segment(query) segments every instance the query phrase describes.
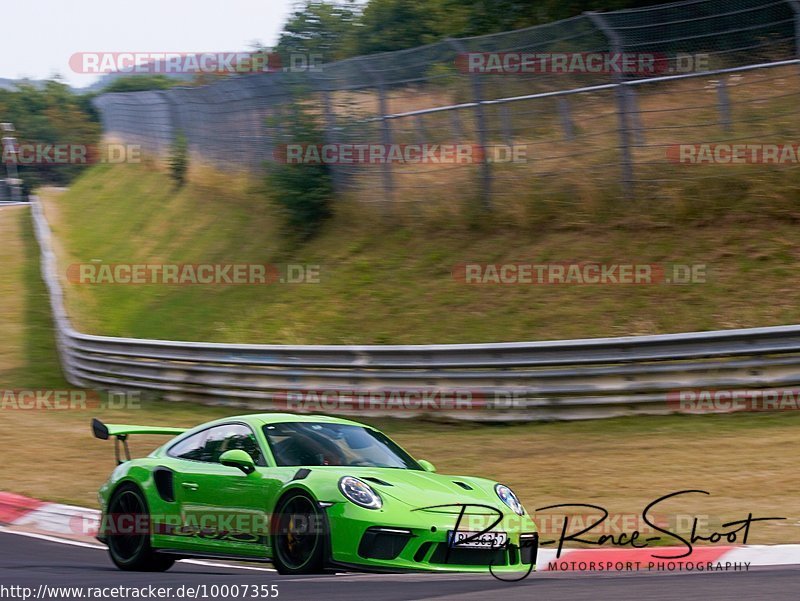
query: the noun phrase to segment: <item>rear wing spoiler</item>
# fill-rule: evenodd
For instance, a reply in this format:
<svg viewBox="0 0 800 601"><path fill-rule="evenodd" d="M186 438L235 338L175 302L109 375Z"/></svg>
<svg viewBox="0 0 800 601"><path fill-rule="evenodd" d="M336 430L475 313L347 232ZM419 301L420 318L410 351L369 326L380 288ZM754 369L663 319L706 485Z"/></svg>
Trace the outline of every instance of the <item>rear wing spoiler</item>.
<svg viewBox="0 0 800 601"><path fill-rule="evenodd" d="M111 437L115 437L115 454L118 465L126 461L130 461L131 457L127 441L129 435L135 434L146 435L165 435L176 436L184 433L188 430L184 428L161 427L128 425L106 424L97 419L92 419L92 430L95 437L102 440L107 440ZM122 460L120 447L123 447L125 456Z"/></svg>

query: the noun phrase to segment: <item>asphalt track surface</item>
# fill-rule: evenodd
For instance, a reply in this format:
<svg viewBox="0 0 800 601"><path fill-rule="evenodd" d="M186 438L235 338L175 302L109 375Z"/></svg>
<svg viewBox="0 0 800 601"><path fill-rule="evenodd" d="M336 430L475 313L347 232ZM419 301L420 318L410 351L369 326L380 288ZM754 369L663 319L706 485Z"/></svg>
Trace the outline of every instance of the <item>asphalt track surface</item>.
<svg viewBox="0 0 800 601"><path fill-rule="evenodd" d="M570 600L675 599L708 601L714 599L800 599L800 568L751 568L750 572L690 573L535 573L519 583L499 582L490 576L465 574L451 575L419 574L410 575L336 574L318 576L284 577L267 568L237 567L220 562L177 563L169 572L156 574L121 572L114 567L103 548L68 545L45 539L0 532L0 597L9 598L8 587L19 586L32 588L34 597L40 586L68 587L171 587L175 590L202 585L278 585L280 600L359 600L399 601L428 599L474 601L491 599L514 600ZM205 598L224 598L212 596L207 587ZM47 599L73 597L46 596Z"/></svg>

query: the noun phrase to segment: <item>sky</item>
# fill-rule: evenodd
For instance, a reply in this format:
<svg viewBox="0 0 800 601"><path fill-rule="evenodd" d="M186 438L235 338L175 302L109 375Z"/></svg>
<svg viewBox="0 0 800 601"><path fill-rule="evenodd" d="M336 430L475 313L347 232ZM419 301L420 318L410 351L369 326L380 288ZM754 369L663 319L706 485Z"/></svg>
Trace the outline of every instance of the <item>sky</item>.
<svg viewBox="0 0 800 601"><path fill-rule="evenodd" d="M74 53L99 52L211 52L215 53L245 51L256 41L266 46L274 45L295 0L138 0L129 4L118 0L5 0L0 7L0 46L0 78L16 78L47 79L58 73L69 84L76 87L88 86L97 79L97 75L77 73L70 68L69 59Z"/></svg>

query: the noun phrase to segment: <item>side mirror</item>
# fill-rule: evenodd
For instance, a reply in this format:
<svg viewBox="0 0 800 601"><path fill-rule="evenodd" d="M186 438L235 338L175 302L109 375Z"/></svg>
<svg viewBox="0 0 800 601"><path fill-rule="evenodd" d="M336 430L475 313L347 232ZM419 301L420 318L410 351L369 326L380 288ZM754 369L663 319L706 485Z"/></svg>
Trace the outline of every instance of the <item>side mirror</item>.
<svg viewBox="0 0 800 601"><path fill-rule="evenodd" d="M436 472L436 469L434 465L430 462L426 460L421 459L416 462L427 472Z"/></svg>
<svg viewBox="0 0 800 601"><path fill-rule="evenodd" d="M219 461L222 465L239 469L243 472L248 475L255 471L255 464L251 456L244 451L239 449L227 451L220 456Z"/></svg>

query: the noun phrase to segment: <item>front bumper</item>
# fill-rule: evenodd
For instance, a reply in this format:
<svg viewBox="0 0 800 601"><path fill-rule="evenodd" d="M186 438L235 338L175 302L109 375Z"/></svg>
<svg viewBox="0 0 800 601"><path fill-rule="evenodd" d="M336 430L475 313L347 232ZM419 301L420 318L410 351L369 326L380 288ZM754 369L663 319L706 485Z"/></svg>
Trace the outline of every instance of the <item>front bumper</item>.
<svg viewBox="0 0 800 601"><path fill-rule="evenodd" d="M535 561L538 544L535 523L527 516L504 513L501 522L491 530L507 532L509 542L501 549L480 549L461 547L450 547L447 540L448 532L454 530L458 519L458 513L414 511L405 516L392 518L387 512L360 508L350 503L335 503L326 509L330 531L331 555L332 564L374 571L490 572L516 572L528 571ZM490 525L497 516L464 515L459 527L460 531L481 531Z"/></svg>

